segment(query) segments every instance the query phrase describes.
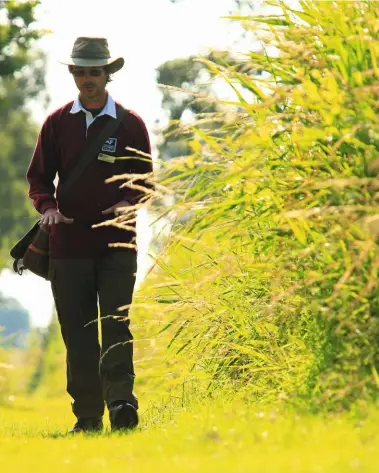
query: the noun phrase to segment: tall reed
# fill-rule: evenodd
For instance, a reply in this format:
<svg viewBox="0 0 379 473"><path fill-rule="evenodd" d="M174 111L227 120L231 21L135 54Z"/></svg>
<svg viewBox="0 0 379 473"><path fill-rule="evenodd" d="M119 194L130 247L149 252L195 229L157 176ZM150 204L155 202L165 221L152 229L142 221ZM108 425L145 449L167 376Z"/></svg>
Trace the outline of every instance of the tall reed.
<svg viewBox="0 0 379 473"><path fill-rule="evenodd" d="M215 131L214 125L205 130L203 120L191 127L196 136L191 142L192 155L175 161L162 183L175 192L178 199L173 210L177 218L166 249L156 261L161 267L159 284L149 289L156 313L160 313L162 332L170 331L171 360L181 358L189 363L191 374L205 374L211 387L230 385L264 401L280 398L316 407L342 408L360 399L372 399L379 391L379 294L378 283L379 183L376 170L379 166L379 81L379 6L376 1L324 2L302 1L298 10L280 1L274 1L277 13L270 16L231 17L260 40L261 52L248 51L237 67L206 62L214 76L225 80L234 92L236 99L224 101L223 125Z"/></svg>

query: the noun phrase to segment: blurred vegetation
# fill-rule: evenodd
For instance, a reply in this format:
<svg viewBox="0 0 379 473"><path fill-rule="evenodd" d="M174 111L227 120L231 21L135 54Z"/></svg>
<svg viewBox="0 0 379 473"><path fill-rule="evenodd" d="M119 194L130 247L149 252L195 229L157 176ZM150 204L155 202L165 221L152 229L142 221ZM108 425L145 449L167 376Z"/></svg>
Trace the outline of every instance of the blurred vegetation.
<svg viewBox="0 0 379 473"><path fill-rule="evenodd" d="M27 393L47 397L62 395L65 391L66 386L65 379L66 372L65 368L66 354L56 314L55 313L49 325L41 335L41 340L39 345L38 356L27 386Z"/></svg>
<svg viewBox="0 0 379 473"><path fill-rule="evenodd" d="M31 112L27 105L35 98L47 102L44 78L45 57L36 47L36 42L45 32L35 29L35 11L40 2L36 0L19 2L11 0L6 2L0 2L0 139L1 143L0 156L0 240L0 270L8 264L9 250L23 233L27 231L36 218L27 195L28 190L25 175L35 144L39 126L31 119ZM26 386L29 372L24 353L16 347L28 343L27 335L30 329L29 315L24 310L8 300L0 298L0 325L4 327L0 334L2 340L0 344L7 345L7 350L0 350L0 399L4 399L17 385L21 390ZM33 365L31 356L28 361Z"/></svg>
<svg viewBox="0 0 379 473"><path fill-rule="evenodd" d="M27 196L28 189L25 175L35 144L38 131L38 127L31 117L31 113L27 106L30 101L37 98L42 101L47 101L44 78L45 58L41 51L36 47L36 42L45 32L37 30L34 26L35 18L35 10L40 1L35 0L26 2L10 1L0 3L0 138L2 145L0 151L0 199L3 204L0 208L0 269L6 265L9 251L21 235L27 231L35 219L34 212Z"/></svg>
<svg viewBox="0 0 379 473"><path fill-rule="evenodd" d="M196 128L208 130L212 128L215 134L225 122L228 109L214 96L221 81L219 75L206 65L209 61L220 66L234 67L248 76L259 75L260 71L243 64L228 51L213 51L200 59L194 56L183 58L179 58L165 62L157 68L157 81L160 86L162 94L162 104L168 124L160 127L161 140L158 145L159 159L166 161L175 158L192 154L191 143L194 132L192 124L196 120Z"/></svg>

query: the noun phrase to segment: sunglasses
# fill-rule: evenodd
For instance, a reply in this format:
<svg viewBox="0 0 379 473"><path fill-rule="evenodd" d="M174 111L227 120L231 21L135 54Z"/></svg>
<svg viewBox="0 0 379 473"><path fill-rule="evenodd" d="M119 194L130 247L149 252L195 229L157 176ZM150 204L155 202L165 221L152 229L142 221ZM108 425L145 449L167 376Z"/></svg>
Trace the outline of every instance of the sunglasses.
<svg viewBox="0 0 379 473"><path fill-rule="evenodd" d="M73 76L78 77L83 77L87 74L93 77L97 77L101 76L104 70L105 69L73 69L71 72Z"/></svg>

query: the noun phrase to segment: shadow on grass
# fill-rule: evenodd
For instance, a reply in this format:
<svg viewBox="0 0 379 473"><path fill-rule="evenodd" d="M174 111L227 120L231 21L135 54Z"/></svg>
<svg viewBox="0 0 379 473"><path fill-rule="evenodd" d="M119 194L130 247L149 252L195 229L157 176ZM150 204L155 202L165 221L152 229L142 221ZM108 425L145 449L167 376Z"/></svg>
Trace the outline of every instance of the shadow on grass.
<svg viewBox="0 0 379 473"><path fill-rule="evenodd" d="M126 430L111 431L110 429L106 429L101 432L91 432L71 433L67 431L56 430L48 432L36 432L34 436L40 436L43 438L59 439L66 438L73 438L71 439L80 438L104 438L128 436L142 431L138 428L136 429L132 430L124 429Z"/></svg>

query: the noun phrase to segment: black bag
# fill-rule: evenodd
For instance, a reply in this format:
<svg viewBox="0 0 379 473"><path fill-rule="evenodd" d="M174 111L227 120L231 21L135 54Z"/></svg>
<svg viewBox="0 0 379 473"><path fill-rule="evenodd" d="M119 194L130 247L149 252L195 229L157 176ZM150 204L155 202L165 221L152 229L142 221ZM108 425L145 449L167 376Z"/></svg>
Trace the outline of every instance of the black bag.
<svg viewBox="0 0 379 473"><path fill-rule="evenodd" d="M14 258L13 267L14 271L21 275L22 275L24 269L29 269L34 273L48 280L49 260L49 228L41 227L38 220L34 225L10 251L10 255Z"/></svg>
<svg viewBox="0 0 379 473"><path fill-rule="evenodd" d="M39 221L33 226L10 251L11 258L14 258L13 267L14 271L21 275L26 268L35 274L49 280L49 237L50 229L47 227L41 227ZM93 154L97 152L121 122L126 112L124 108L120 106L117 111L117 119L109 121L100 134L95 139L88 148L70 174L65 182L61 185L60 194L68 192L74 182L83 172L91 162L93 158Z"/></svg>

